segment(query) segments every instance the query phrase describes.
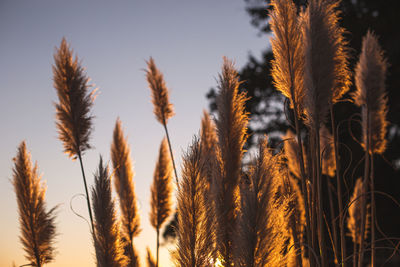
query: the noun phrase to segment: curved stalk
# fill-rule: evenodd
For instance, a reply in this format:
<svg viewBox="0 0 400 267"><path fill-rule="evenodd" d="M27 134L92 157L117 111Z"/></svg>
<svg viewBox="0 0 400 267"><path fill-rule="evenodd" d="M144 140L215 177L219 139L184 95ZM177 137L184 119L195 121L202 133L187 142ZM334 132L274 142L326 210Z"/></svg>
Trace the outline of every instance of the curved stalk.
<svg viewBox="0 0 400 267"><path fill-rule="evenodd" d="M84 170L83 165L81 154L80 150L79 152L78 150L78 156L80 163L82 175L83 178L86 195L86 197L88 209L89 214L90 218L91 225L92 231L92 235L96 234L95 233L93 221L93 219L91 207L88 190L87 188L87 184Z"/></svg>

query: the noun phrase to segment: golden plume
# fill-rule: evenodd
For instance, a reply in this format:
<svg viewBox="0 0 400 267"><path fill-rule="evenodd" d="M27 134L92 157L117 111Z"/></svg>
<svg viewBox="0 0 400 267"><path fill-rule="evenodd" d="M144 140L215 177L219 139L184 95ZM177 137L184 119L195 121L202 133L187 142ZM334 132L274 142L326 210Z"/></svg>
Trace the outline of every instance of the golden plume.
<svg viewBox="0 0 400 267"><path fill-rule="evenodd" d="M339 26L340 13L337 9L340 1L332 0L327 1L321 0L310 0L307 8L301 15L301 19L304 48L304 91L305 89L304 105L307 125L312 125L319 124L325 121L329 108L329 103L334 103L341 98L344 93L348 91L350 84L350 72L347 65L348 61L347 42L343 37L344 29Z"/></svg>
<svg viewBox="0 0 400 267"><path fill-rule="evenodd" d="M363 182L361 178L357 178L353 193L350 199L349 204L350 205L348 209L349 216L347 221L347 225L354 244L361 244L361 235L362 207L363 197L365 202L365 196L362 195L363 189ZM368 235L368 229L370 225L369 222L369 209L367 208L366 224L365 229L364 235L364 239L366 239Z"/></svg>
<svg viewBox="0 0 400 267"><path fill-rule="evenodd" d="M156 261L153 256L149 248L149 247L146 248L147 252L147 266L150 267L156 267Z"/></svg>
<svg viewBox="0 0 400 267"><path fill-rule="evenodd" d="M177 202L178 200L177 209L178 218L177 231L177 248L174 254L174 261L179 266L192 266L201 267L210 265L212 257L211 248L213 246L212 241L209 237L215 229L206 227L207 222L206 218L210 213L206 210L210 208L204 197L204 192L207 180L202 176L203 174L201 163L201 150L199 141L196 137L184 156L183 161L182 178L178 187Z"/></svg>
<svg viewBox="0 0 400 267"><path fill-rule="evenodd" d="M169 93L162 74L158 69L155 64L155 63L152 57L146 62L148 68L146 72L146 76L148 83L150 90L151 88L153 107L154 105L154 113L157 119L161 124L166 125L169 118L170 118L174 115L173 106L169 101Z"/></svg>
<svg viewBox="0 0 400 267"><path fill-rule="evenodd" d="M284 141L283 148L285 157L287 160L287 165L289 170L295 177L299 179L301 178L300 163L300 159L299 152L300 154L299 144L298 144L296 135L290 130L287 130L286 135L282 136L282 140ZM304 148L303 151L303 156L305 167L304 165L306 172L307 170L307 161L306 152Z"/></svg>
<svg viewBox="0 0 400 267"><path fill-rule="evenodd" d="M89 140L92 129L92 121L93 117L89 114L91 108L93 104L95 90L88 92L90 85L88 85L89 79L85 74L83 68L79 63L77 57L73 58L73 51L69 47L64 37L60 46L54 55L55 65L53 65L53 77L54 85L60 102L55 104L56 110L56 123L59 134L59 138L63 143L65 153L74 160L79 157L86 196L88 210L92 231L92 235L94 235L94 227L90 201L86 179L82 159L82 153L86 150L91 148Z"/></svg>
<svg viewBox="0 0 400 267"><path fill-rule="evenodd" d="M387 62L384 57L383 52L379 44L376 36L369 30L367 34L363 39L362 50L359 61L356 66L355 75L356 86L357 90L352 95L356 104L363 107L362 118L363 116L363 142L365 147L367 122L367 111L370 122L369 125L370 130L371 142L370 146L373 153L381 154L385 151L387 142L386 135L388 122L386 121L386 117L388 109L387 103L387 99L385 91L385 79L387 67Z"/></svg>
<svg viewBox="0 0 400 267"><path fill-rule="evenodd" d="M336 176L335 175L336 167L335 161L334 148L333 139L331 134L325 125L321 125L323 126L320 129L320 147L322 159L322 174L332 177Z"/></svg>
<svg viewBox="0 0 400 267"><path fill-rule="evenodd" d="M287 263L287 259L283 254L287 241L291 234L285 226L288 214L288 203L286 198L279 191L282 186L282 176L280 172L280 168L281 160L279 156L273 156L271 151L267 147L267 142L266 138L260 141L258 148L258 156L251 165L249 171L249 184L243 183L241 187L241 212L238 218L238 226L235 235L235 266L283 266Z"/></svg>
<svg viewBox="0 0 400 267"><path fill-rule="evenodd" d="M271 45L274 58L272 65L271 73L273 78L275 87L285 95L289 100L293 109L296 104L297 113L300 117L302 113L302 104L304 95L303 82L304 61L301 38L301 32L298 20L297 12L295 4L290 0L272 0L271 3L273 10L270 15L270 23L271 29L274 35L271 41Z"/></svg>
<svg viewBox="0 0 400 267"><path fill-rule="evenodd" d="M122 221L122 231L128 247L128 255L130 256L131 266L136 266L137 262L136 262L135 250L133 244L133 238L139 234L140 230L140 219L137 207L133 180L134 174L130 154L130 149L122 130L121 121L117 119L113 135L113 142L111 148L111 156L114 169L115 181L115 187L119 198Z"/></svg>
<svg viewBox="0 0 400 267"><path fill-rule="evenodd" d="M158 266L159 260L159 233L162 226L167 219L172 213L172 193L173 189L172 184L172 163L168 151L168 147L167 140L164 138L160 146L159 155L154 174L153 183L151 187L151 198L150 202L151 206L150 214L150 221L152 226L156 229L157 235L157 239L156 266Z"/></svg>
<svg viewBox="0 0 400 267"><path fill-rule="evenodd" d="M38 173L38 168L37 164L33 167L31 162L31 158L30 154L27 150L25 142L22 142L19 147L17 155L14 159L13 177L12 181L17 198L20 227L21 231L20 240L26 253L25 258L29 261L29 265L41 267L43 264L50 263L54 258L54 242L56 234L55 217L55 211L56 207L46 212L45 193L45 188Z"/></svg>
<svg viewBox="0 0 400 267"><path fill-rule="evenodd" d="M99 267L115 267L126 266L127 262L127 259L124 254L124 248L120 239L119 224L117 220L114 201L112 198L112 194L111 185L108 166L104 166L102 158L101 156L97 172L95 175L95 184L92 188L92 200L94 215L95 232L94 239L94 244L96 253L97 265Z"/></svg>
<svg viewBox="0 0 400 267"><path fill-rule="evenodd" d="M215 208L212 190L211 189L214 172L214 167L216 163L216 157L217 137L215 124L208 113L209 112L203 111L203 117L201 121L200 141L201 151L201 178L205 179L204 184L203 194L204 200L207 206L206 210L207 214L205 219L206 221L204 225L203 225L206 229L203 231L207 231L207 229L215 229L216 223L215 212ZM210 239L208 242L212 244L209 248L209 252L214 260L216 258L215 237L215 231L211 231L210 234L206 238Z"/></svg>
<svg viewBox="0 0 400 267"><path fill-rule="evenodd" d="M238 209L240 205L239 192L239 183L241 176L241 169L242 159L244 152L243 146L247 138L246 134L248 121L248 117L245 111L245 102L247 99L245 93L240 93L238 88L239 84L237 73L232 62L225 58L222 70L222 74L219 75L219 92L216 100L218 112L218 118L216 122L218 141L218 147L216 154L215 179L213 179L213 193L215 197L215 203L217 238L217 248L220 259L226 266L231 266L232 262L233 246L233 236L235 233L235 223Z"/></svg>
<svg viewBox="0 0 400 267"><path fill-rule="evenodd" d="M210 117L207 111L203 111L203 117L201 121L201 131L200 135L202 151L202 157L204 168L202 168L206 171L205 176L207 178L209 185L211 182L212 170L215 163L215 151L218 141L217 137L215 124Z"/></svg>
<svg viewBox="0 0 400 267"><path fill-rule="evenodd" d="M64 151L70 157L75 159L86 150L91 148L89 141L92 130L92 121L93 117L89 114L91 108L93 104L93 94L95 90L89 93L88 90L90 88L89 79L84 72L83 68L78 61L78 58L73 59L73 52L63 37L60 47L54 55L53 76L54 85L60 102L55 104L56 110L56 123L59 134L59 138L63 143L64 147Z"/></svg>

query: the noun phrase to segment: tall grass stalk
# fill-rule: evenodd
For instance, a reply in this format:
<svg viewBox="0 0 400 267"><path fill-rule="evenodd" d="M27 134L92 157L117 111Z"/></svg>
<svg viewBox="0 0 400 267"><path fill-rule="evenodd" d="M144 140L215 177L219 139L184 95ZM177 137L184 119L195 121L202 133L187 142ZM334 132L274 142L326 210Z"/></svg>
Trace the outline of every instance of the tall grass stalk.
<svg viewBox="0 0 400 267"><path fill-rule="evenodd" d="M274 37L271 41L272 50L275 58L272 62L272 74L276 88L289 98L292 107L294 111L294 117L297 137L300 149L299 154L299 161L301 176L301 183L306 212L307 224L306 230L307 236L308 247L312 249L311 238L312 228L309 213L309 209L310 202L308 199L306 177L304 167L303 149L299 123L299 120L303 112L303 105L304 91L303 82L304 60L301 41L301 30L296 8L292 1L276 0L270 2L274 9L270 16L271 18L270 24Z"/></svg>
<svg viewBox="0 0 400 267"><path fill-rule="evenodd" d="M168 143L173 166L177 186L179 186L177 172L174 158L169 134L167 125L168 119L174 116L173 105L169 101L169 91L164 80L163 75L159 70L155 64L155 63L152 57L147 62L147 67L146 76L148 83L150 89L152 94L152 101L154 108L154 113L158 121L163 125L166 135Z"/></svg>
<svg viewBox="0 0 400 267"><path fill-rule="evenodd" d="M160 146L158 160L155 169L154 174L153 183L151 187L151 203L150 220L151 224L156 230L157 235L156 244L156 266L159 267L159 249L160 245L159 234L162 226L171 214L172 212L172 193L173 189L172 182L172 165L171 160L168 153L168 149L167 140L164 138Z"/></svg>
<svg viewBox="0 0 400 267"><path fill-rule="evenodd" d="M356 67L356 85L357 89L353 94L353 98L356 104L362 108L363 146L365 150L364 193L366 194L367 190L367 184L371 185L371 242L371 265L374 266L375 262L375 216L374 175L372 168L373 166L372 160L375 153L380 154L384 152L386 148L386 129L388 124L386 120L387 109L387 99L385 91L385 79L387 67L387 63L377 38L372 32L369 31L363 39L361 55ZM362 225L362 233L364 232L366 221L366 204L364 200L363 206ZM359 256L358 265L362 266L364 250L364 245L362 241L359 250Z"/></svg>
<svg viewBox="0 0 400 267"><path fill-rule="evenodd" d="M92 235L94 235L94 228L93 219L87 183L82 160L82 155L86 150L91 148L89 141L92 130L92 121L93 117L89 114L93 103L95 90L89 93L88 90L90 88L89 79L84 72L83 68L78 61L78 58L73 59L73 52L63 37L60 47L54 55L53 76L54 86L57 92L59 102L55 104L56 110L56 123L58 130L59 138L63 143L64 147L64 151L68 156L74 160L79 158L84 185L88 209L92 231Z"/></svg>

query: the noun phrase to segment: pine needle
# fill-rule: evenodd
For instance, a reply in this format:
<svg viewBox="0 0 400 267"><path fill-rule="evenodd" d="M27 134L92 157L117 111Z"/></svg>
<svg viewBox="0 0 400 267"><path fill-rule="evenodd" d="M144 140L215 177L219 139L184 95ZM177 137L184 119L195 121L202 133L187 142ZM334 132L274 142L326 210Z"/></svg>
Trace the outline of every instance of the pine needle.
<svg viewBox="0 0 400 267"><path fill-rule="evenodd" d="M127 262L127 258L124 256L123 245L120 239L119 226L116 216L115 205L112 198L111 185L108 166L104 166L102 158L101 156L97 172L95 175L95 185L92 189L92 199L95 223L95 238L94 242L96 254L97 264L98 267L115 267L126 266Z"/></svg>
<svg viewBox="0 0 400 267"><path fill-rule="evenodd" d="M55 213L56 207L46 212L45 193L45 188L38 173L38 165L32 166L30 153L27 150L25 142L22 142L19 147L17 155L14 159L13 177L12 181L17 198L20 227L21 231L20 240L26 253L25 258L29 261L30 265L39 267L54 260L55 249L54 242L56 234L55 217Z"/></svg>

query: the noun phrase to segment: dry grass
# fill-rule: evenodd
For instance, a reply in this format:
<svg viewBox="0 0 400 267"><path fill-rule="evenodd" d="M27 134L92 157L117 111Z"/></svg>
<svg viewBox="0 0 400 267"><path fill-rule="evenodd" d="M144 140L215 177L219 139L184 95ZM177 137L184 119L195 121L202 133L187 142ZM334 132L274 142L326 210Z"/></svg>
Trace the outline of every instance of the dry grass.
<svg viewBox="0 0 400 267"><path fill-rule="evenodd" d="M246 135L248 119L244 106L246 99L245 93L239 93L238 89L239 83L236 71L232 63L228 59L224 58L224 63L222 69L222 73L219 77L219 92L217 97L218 117L216 122L218 141L218 145L216 165L214 168L213 193L215 197L216 226L217 246L218 253L221 260L226 266L230 266L233 262L233 249L232 244L235 231L235 222L240 205L239 182L241 178L241 171L242 159L244 152L243 146L246 140Z"/></svg>
<svg viewBox="0 0 400 267"><path fill-rule="evenodd" d="M207 202L204 196L204 191L206 187L207 180L201 176L205 173L202 171L201 150L199 139L195 139L183 158L182 178L180 184L177 196L177 209L178 215L176 251L174 255L175 264L179 266L190 266L197 267L210 266L213 254L212 253L213 240L209 238L213 233L214 229L207 227L207 217L209 214Z"/></svg>
<svg viewBox="0 0 400 267"><path fill-rule="evenodd" d="M130 150L126 139L123 134L121 120L117 119L113 135L113 142L111 148L111 156L114 169L115 184L116 192L118 193L121 212L122 229L122 233L127 243L127 249L129 253L130 262L131 266L137 266L137 256L134 249L133 238L139 234L140 230L140 218L137 206L135 190L133 180L134 175L131 158L130 157Z"/></svg>
<svg viewBox="0 0 400 267"><path fill-rule="evenodd" d="M59 102L55 104L56 110L56 123L59 134L59 138L63 143L64 147L64 151L70 157L75 159L86 150L91 148L89 142L93 124L93 118L90 114L90 110L93 104L93 94L95 91L89 92L90 85L88 84L89 79L84 72L83 68L79 63L78 58L73 59L73 52L63 37L60 47L54 55L55 64L53 67L53 76L54 86L57 92Z"/></svg>
<svg viewBox="0 0 400 267"><path fill-rule="evenodd" d="M55 252L54 242L56 237L55 212L56 207L47 211L45 200L45 188L38 173L38 165L32 166L30 153L27 150L25 142L21 142L16 157L14 158L13 179L14 188L17 198L20 227L21 231L20 240L23 246L25 253L25 257L28 261L30 265L39 267L54 260Z"/></svg>
<svg viewBox="0 0 400 267"><path fill-rule="evenodd" d="M97 266L100 267L119 267L126 266L128 261L124 254L124 248L120 238L120 225L117 219L114 200L112 198L112 192L108 166L104 166L101 156L97 172L95 175L95 184L92 189L92 201L93 205L95 230L94 241L94 245L96 254Z"/></svg>
<svg viewBox="0 0 400 267"><path fill-rule="evenodd" d="M164 138L160 146L159 155L154 174L153 183L151 187L151 200L150 202L151 210L149 215L151 224L156 230L157 234L157 243L156 266L158 266L159 260L159 237L160 229L172 212L172 195L173 191L172 180L172 163L168 153L168 147L167 140Z"/></svg>

